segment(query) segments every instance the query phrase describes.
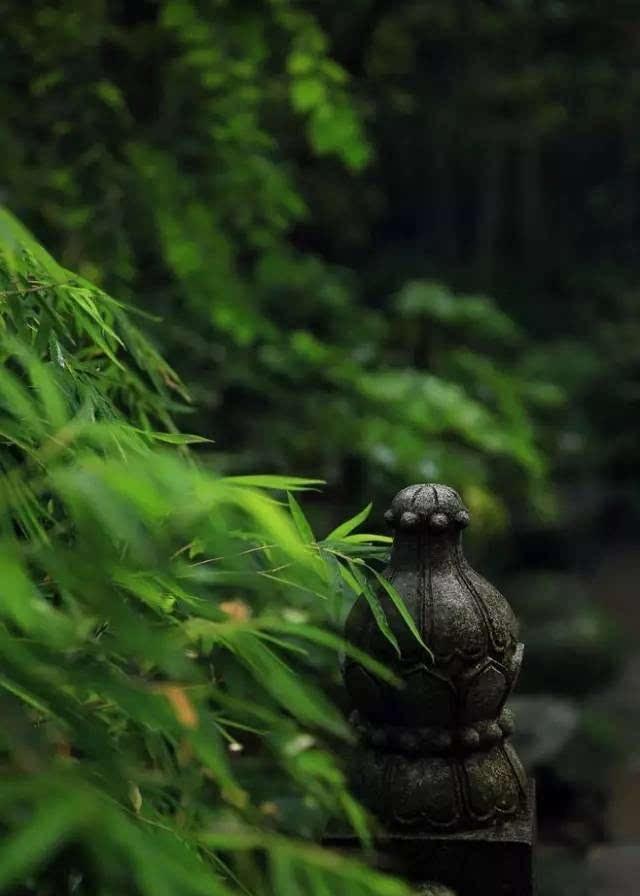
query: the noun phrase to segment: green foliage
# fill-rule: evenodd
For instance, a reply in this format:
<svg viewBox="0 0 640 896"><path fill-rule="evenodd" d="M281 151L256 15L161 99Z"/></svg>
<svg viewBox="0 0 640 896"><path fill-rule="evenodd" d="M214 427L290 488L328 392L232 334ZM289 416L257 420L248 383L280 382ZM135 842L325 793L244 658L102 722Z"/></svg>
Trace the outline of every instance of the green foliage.
<svg viewBox="0 0 640 896"><path fill-rule="evenodd" d="M370 822L348 791L334 743L350 740L349 728L326 694L326 684L338 678L338 653L354 654L374 675L396 681L388 670L342 641L337 631L355 594L372 588L360 571L377 552L375 536L353 534L358 518L323 541L317 540L292 492L316 487L318 481L284 476L218 477L179 447L198 438L152 429L153 420L166 421L179 382L130 321L127 310L99 290L61 269L12 218L3 214L0 272L4 300L0 344L4 365L0 375L0 560L0 703L5 721L0 736L0 825L0 892L47 894L286 894L345 892L367 896L406 896L406 886L313 845L329 816L340 814L366 841ZM351 588L351 570L358 570L357 588ZM289 492L289 507L279 497Z"/></svg>
<svg viewBox="0 0 640 896"><path fill-rule="evenodd" d="M232 472L260 469L315 474L340 487L350 503L417 478L449 479L465 493L476 489L485 497L475 503L480 514L497 480L515 497L545 494L546 473L535 428L545 376L526 379L517 362L527 343L510 318L488 298L456 294L435 282L394 270L382 286L342 264L343 253L326 251L327 244L350 245L348 233L364 215L373 223L375 203L367 173L377 161L373 142L379 101L337 58L330 12L287 0L250 4L219 0L163 0L156 4L105 4L96 0L82 14L73 0L60 5L7 11L7 40L2 65L12 76L3 98L14 113L3 123L9 203L66 263L117 295L163 318L154 332L166 357L182 372L198 410L195 428L217 441L219 463Z"/></svg>
<svg viewBox="0 0 640 896"><path fill-rule="evenodd" d="M0 208L0 242L2 262L0 269L0 323L3 342L3 362L5 366L16 352L22 360L37 359L47 363L67 401L79 411L87 422L111 419L120 411L147 430L155 421L171 427L170 412L187 401L187 395L176 374L134 324L126 308L86 281L61 267L6 210ZM52 418L41 423L57 426L63 413L61 400L47 381L47 374L31 369ZM18 421L26 430L28 420L22 416ZM25 396L25 406L28 410L29 399Z"/></svg>
<svg viewBox="0 0 640 896"><path fill-rule="evenodd" d="M0 86L4 200L32 226L63 264L164 319L155 332L165 355L187 380L199 414L194 428L215 439L230 469L318 472L353 503L417 477L450 478L467 494L481 488L477 508L487 507L492 488L515 500L544 491L546 456L563 473L632 465L634 438L626 408L635 398L635 184L638 162L634 118L638 90L635 12L627 2L616 0L608 12L577 2L476 7L463 24L451 3L371 3L203 0L17 4L0 0L4 34ZM387 419L388 393L400 401ZM474 294L478 288L500 298L497 303ZM593 363L577 372L576 356Z"/></svg>

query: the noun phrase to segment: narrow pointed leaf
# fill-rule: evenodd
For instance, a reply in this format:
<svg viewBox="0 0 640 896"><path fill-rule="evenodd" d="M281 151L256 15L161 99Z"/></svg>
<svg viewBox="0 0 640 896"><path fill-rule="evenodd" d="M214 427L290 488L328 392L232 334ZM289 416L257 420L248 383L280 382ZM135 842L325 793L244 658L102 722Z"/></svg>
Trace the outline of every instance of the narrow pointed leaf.
<svg viewBox="0 0 640 896"><path fill-rule="evenodd" d="M415 638L428 654L433 662L434 657L432 652L423 640L409 611L404 601L401 596L391 583L379 573L373 569L373 571L380 584L386 592L405 623Z"/></svg>
<svg viewBox="0 0 640 896"><path fill-rule="evenodd" d="M362 589L361 594L367 602L372 612L377 625L380 631L387 640L393 647L399 658L401 653L397 639L391 629L382 605L376 593L369 585L362 574L353 563L350 563L351 571L354 577L359 583Z"/></svg>
<svg viewBox="0 0 640 896"><path fill-rule="evenodd" d="M339 540L349 534L366 520L370 514L372 507L372 503L369 503L364 509L354 516L337 527L326 537L325 541L332 541Z"/></svg>
<svg viewBox="0 0 640 896"><path fill-rule="evenodd" d="M302 540L308 544L312 544L316 541L312 529L305 516L300 505L291 492L287 492L287 496L292 517Z"/></svg>

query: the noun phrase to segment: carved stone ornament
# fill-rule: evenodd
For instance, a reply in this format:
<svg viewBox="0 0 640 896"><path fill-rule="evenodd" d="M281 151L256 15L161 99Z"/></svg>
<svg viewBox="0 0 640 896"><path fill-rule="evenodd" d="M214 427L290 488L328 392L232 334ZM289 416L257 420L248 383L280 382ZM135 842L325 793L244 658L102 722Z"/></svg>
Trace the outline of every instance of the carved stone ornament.
<svg viewBox="0 0 640 896"><path fill-rule="evenodd" d="M469 524L469 514L456 491L442 484L412 485L398 493L385 517L395 534L390 563L384 574L400 594L434 660L424 651L384 591L379 597L401 650L401 659L379 629L365 598L360 597L345 623L347 640L388 665L403 681L404 687L398 690L376 678L355 661L348 660L343 674L354 709L352 717L362 739L353 771L353 788L389 830L400 829L451 832L491 826L522 811L527 799L527 781L520 762L508 739L514 723L505 703L517 679L523 652L514 615L504 596L469 566L461 548L461 531Z"/></svg>

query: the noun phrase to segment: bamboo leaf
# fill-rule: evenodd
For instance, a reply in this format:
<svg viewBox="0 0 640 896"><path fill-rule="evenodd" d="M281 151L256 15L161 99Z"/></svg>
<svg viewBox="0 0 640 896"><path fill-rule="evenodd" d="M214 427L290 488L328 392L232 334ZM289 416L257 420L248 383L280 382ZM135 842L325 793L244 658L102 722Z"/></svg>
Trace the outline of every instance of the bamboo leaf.
<svg viewBox="0 0 640 896"><path fill-rule="evenodd" d="M300 505L291 492L287 492L288 501L290 510L297 529L303 541L308 544L312 544L316 541L312 529L305 516Z"/></svg>
<svg viewBox="0 0 640 896"><path fill-rule="evenodd" d="M5 836L0 847L0 890L12 883L18 881L42 863L49 854L62 845L82 819L86 819L89 807L81 794L73 789L64 795L59 793L41 803L32 813L29 821L12 836Z"/></svg>
<svg viewBox="0 0 640 896"><path fill-rule="evenodd" d="M325 541L334 541L339 540L348 535L368 518L372 509L372 503L369 503L364 509L354 516L337 527L326 537Z"/></svg>
<svg viewBox="0 0 640 896"><path fill-rule="evenodd" d="M401 656L399 645L396 637L391 629L382 605L378 597L366 581L363 575L351 560L349 564L352 575L359 584L361 589L361 594L367 602L371 610L378 628L385 638L393 647L398 656Z"/></svg>
<svg viewBox="0 0 640 896"><path fill-rule="evenodd" d="M261 627L275 630L302 638L327 647L337 652L342 652L356 660L365 668L381 679L393 685L399 685L400 681L391 670L365 652L357 648L344 639L324 629L303 623L290 623L278 621L265 621L257 620Z"/></svg>
<svg viewBox="0 0 640 896"><path fill-rule="evenodd" d="M378 581L388 595L397 610L414 637L427 653L432 661L434 661L434 657L432 652L424 642L408 609L404 601L401 596L391 583L375 570L373 571Z"/></svg>
<svg viewBox="0 0 640 896"><path fill-rule="evenodd" d="M236 631L224 639L236 654L240 662L247 666L253 674L257 684L267 690L275 700L302 722L330 731L341 738L349 735L348 728L338 713L322 694L308 681L303 681L271 650L249 631Z"/></svg>
<svg viewBox="0 0 640 896"><path fill-rule="evenodd" d="M178 445L203 444L213 444L212 440L198 435L173 432L165 432L151 431L143 429L136 429L135 431L152 439L164 443Z"/></svg>
<svg viewBox="0 0 640 896"><path fill-rule="evenodd" d="M319 479L310 479L298 477L291 477L275 475L238 475L236 476L228 476L223 479L223 482L239 485L268 489L287 491L293 491L308 490L325 483Z"/></svg>
<svg viewBox="0 0 640 896"><path fill-rule="evenodd" d="M359 534L352 534L343 536L342 540L348 543L359 544L377 543L384 544L392 544L394 539L390 536L375 534L367 534L361 533Z"/></svg>

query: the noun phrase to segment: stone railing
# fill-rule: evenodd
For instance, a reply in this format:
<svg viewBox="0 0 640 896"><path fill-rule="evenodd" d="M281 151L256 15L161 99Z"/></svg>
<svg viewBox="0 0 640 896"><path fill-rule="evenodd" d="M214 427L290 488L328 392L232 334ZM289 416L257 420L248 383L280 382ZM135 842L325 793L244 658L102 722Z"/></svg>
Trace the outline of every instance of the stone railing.
<svg viewBox="0 0 640 896"><path fill-rule="evenodd" d="M461 532L471 521L458 493L441 484L420 484L403 489L394 499L385 519L396 532L386 576L403 600L430 654L412 633L385 592L379 594L389 624L401 648L400 660L380 631L367 602L362 597L355 604L346 623L346 639L390 666L405 685L400 690L384 684L353 660L345 663L344 678L353 708L352 719L360 738L352 766L353 789L379 820L382 832L377 839L377 864L425 887L424 892L455 892L456 896L532 896L534 791L509 740L513 724L506 702L517 678L523 654L517 622L506 599L469 565L461 548ZM357 848L354 839L335 831L326 839L336 847L352 850Z"/></svg>

